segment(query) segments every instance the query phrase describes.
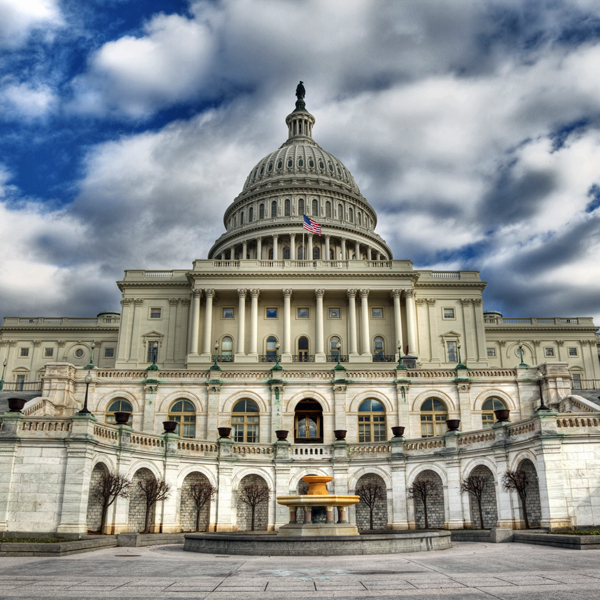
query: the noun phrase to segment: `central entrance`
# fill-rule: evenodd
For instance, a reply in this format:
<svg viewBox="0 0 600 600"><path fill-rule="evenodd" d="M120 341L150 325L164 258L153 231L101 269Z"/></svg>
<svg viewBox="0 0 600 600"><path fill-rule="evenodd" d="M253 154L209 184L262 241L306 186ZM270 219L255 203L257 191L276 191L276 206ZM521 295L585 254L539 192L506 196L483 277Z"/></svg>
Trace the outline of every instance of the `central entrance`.
<svg viewBox="0 0 600 600"><path fill-rule="evenodd" d="M311 399L307 399L299 402L295 409L295 443L323 443L322 426L322 408L319 402Z"/></svg>

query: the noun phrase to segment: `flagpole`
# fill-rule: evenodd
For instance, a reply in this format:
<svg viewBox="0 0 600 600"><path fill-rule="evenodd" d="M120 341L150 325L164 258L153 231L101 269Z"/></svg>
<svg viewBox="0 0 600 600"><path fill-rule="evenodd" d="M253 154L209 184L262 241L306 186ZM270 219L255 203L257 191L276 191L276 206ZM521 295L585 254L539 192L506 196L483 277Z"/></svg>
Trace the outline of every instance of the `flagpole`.
<svg viewBox="0 0 600 600"><path fill-rule="evenodd" d="M303 242L302 247L303 253L303 260L306 260L306 255L305 257L306 252L305 247L305 235L304 218L304 214L303 217Z"/></svg>

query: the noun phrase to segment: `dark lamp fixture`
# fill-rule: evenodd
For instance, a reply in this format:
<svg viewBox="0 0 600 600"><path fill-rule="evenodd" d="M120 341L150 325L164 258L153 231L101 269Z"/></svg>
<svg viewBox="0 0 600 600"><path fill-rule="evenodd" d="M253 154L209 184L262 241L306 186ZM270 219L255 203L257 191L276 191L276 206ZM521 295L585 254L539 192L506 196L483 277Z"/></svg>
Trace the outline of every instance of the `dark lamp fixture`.
<svg viewBox="0 0 600 600"><path fill-rule="evenodd" d="M85 415L92 414L88 409L88 400L89 386L93 379L92 375L90 371L88 371L84 380L86 384L86 388L84 400L84 405L82 409L77 414Z"/></svg>

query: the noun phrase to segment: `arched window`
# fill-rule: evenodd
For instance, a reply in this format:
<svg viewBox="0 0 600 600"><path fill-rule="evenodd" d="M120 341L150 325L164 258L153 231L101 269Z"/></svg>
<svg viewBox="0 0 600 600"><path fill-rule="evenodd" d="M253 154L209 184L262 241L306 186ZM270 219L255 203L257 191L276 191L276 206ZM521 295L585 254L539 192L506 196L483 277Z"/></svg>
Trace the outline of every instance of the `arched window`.
<svg viewBox="0 0 600 600"><path fill-rule="evenodd" d="M332 216L332 211L331 202L327 201L326 204L326 217L331 218Z"/></svg>
<svg viewBox="0 0 600 600"><path fill-rule="evenodd" d="M268 252L268 258L269 260L273 260L274 255L273 252L273 248L270 248Z"/></svg>
<svg viewBox="0 0 600 600"><path fill-rule="evenodd" d="M227 336L222 339L221 346L221 360L224 362L233 362L233 346L232 337Z"/></svg>
<svg viewBox="0 0 600 600"><path fill-rule="evenodd" d="M378 401L373 399L369 399L362 402L359 408L358 424L359 434L359 443L370 442L380 442L386 440L386 428L385 407Z"/></svg>
<svg viewBox="0 0 600 600"><path fill-rule="evenodd" d="M189 400L177 400L171 407L169 411L168 418L169 421L173 421L179 423L176 429L176 433L183 437L190 438L195 438L196 415L194 406Z"/></svg>
<svg viewBox="0 0 600 600"><path fill-rule="evenodd" d="M285 202L285 216L290 216L291 214L291 203L289 199L286 199Z"/></svg>
<svg viewBox="0 0 600 600"><path fill-rule="evenodd" d="M131 425L132 421L132 417L133 409L131 403L126 400L121 398L117 398L111 403L107 409L105 419L106 423L116 423L114 413L119 412L129 412L130 416L127 424Z"/></svg>
<svg viewBox="0 0 600 600"><path fill-rule="evenodd" d="M339 353L341 352L341 345L339 350L337 346L340 342L340 338L336 336L330 337L330 361L337 362Z"/></svg>
<svg viewBox="0 0 600 600"><path fill-rule="evenodd" d="M443 435L446 429L447 411L446 407L443 402L434 398L426 399L421 406L421 433L422 437L430 437Z"/></svg>
<svg viewBox="0 0 600 600"><path fill-rule="evenodd" d="M298 403L295 410L295 443L322 443L322 408L318 401L310 399L305 399Z"/></svg>
<svg viewBox="0 0 600 600"><path fill-rule="evenodd" d="M483 428L491 428L496 421L495 415L493 411L498 410L504 410L506 407L504 403L499 399L495 397L487 398L482 407L482 424Z"/></svg>
<svg viewBox="0 0 600 600"><path fill-rule="evenodd" d="M348 215L348 219L350 223L353 223L354 221L353 209L351 208L349 208Z"/></svg>
<svg viewBox="0 0 600 600"><path fill-rule="evenodd" d="M385 351L384 339L380 336L376 336L374 340L373 361L384 361Z"/></svg>
<svg viewBox="0 0 600 600"><path fill-rule="evenodd" d="M283 259L285 260L289 260L290 258L290 250L289 246L285 246L283 250Z"/></svg>
<svg viewBox="0 0 600 600"><path fill-rule="evenodd" d="M344 215L343 205L339 203L338 208L338 217L340 221L343 221Z"/></svg>
<svg viewBox="0 0 600 600"><path fill-rule="evenodd" d="M312 215L314 216L318 216L319 213L318 202L315 198L312 202Z"/></svg>
<svg viewBox="0 0 600 600"><path fill-rule="evenodd" d="M362 216L360 212L358 210L357 213L357 224L360 226L362 226Z"/></svg>
<svg viewBox="0 0 600 600"><path fill-rule="evenodd" d="M240 225L243 225L244 223L244 212L241 212L240 215Z"/></svg>
<svg viewBox="0 0 600 600"><path fill-rule="evenodd" d="M298 202L298 213L299 215L303 215L305 211L305 206L304 199L299 199Z"/></svg>
<svg viewBox="0 0 600 600"><path fill-rule="evenodd" d="M308 362L309 358L309 339L305 336L303 336L298 339L298 362Z"/></svg>
<svg viewBox="0 0 600 600"><path fill-rule="evenodd" d="M260 204L259 211L259 217L260 219L264 219L265 217L265 206L264 204Z"/></svg>
<svg viewBox="0 0 600 600"><path fill-rule="evenodd" d="M273 218L277 216L277 201L272 201L271 206L271 217L273 217Z"/></svg>
<svg viewBox="0 0 600 600"><path fill-rule="evenodd" d="M317 260L320 259L320 248L315 246L314 248L313 246L313 260Z"/></svg>
<svg viewBox="0 0 600 600"><path fill-rule="evenodd" d="M254 401L247 399L238 401L233 408L232 413L232 420L233 438L235 442L255 443L259 443L259 411L258 407Z"/></svg>
<svg viewBox="0 0 600 600"><path fill-rule="evenodd" d="M254 218L254 211L253 207L250 207L249 210L249 222L253 222Z"/></svg>
<svg viewBox="0 0 600 600"><path fill-rule="evenodd" d="M272 336L267 338L266 349L266 358L267 362L276 362L276 358L277 348L276 349L277 342L276 338Z"/></svg>

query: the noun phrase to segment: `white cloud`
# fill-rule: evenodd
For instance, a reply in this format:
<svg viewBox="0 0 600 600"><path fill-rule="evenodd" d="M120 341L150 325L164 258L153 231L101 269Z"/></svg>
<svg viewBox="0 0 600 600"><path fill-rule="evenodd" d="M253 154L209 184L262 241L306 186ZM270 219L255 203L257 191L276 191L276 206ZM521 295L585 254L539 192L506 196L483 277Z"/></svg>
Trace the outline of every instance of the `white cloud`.
<svg viewBox="0 0 600 600"><path fill-rule="evenodd" d="M23 44L32 30L40 28L50 30L63 25L63 20L59 6L59 0L0 0L0 48L13 49Z"/></svg>
<svg viewBox="0 0 600 600"><path fill-rule="evenodd" d="M0 85L0 117L5 119L9 118L22 117L26 119L34 119L42 117L46 115L56 107L58 99L54 91L48 85L41 85L33 86L28 83L18 83L8 82L4 85Z"/></svg>

